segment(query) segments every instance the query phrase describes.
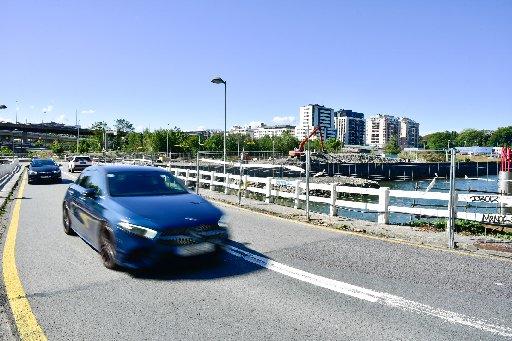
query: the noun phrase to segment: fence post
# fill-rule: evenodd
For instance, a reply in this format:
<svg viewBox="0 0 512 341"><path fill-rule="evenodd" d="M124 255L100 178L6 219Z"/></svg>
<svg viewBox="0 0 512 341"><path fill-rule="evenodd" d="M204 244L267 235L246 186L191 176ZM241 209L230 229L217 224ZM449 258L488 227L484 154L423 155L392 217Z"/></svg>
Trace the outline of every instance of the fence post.
<svg viewBox="0 0 512 341"><path fill-rule="evenodd" d="M273 178L270 177L266 178L266 184L265 191L266 189L265 201L266 203L270 203L271 201L271 183L272 179Z"/></svg>
<svg viewBox="0 0 512 341"><path fill-rule="evenodd" d="M379 206L378 219L378 223L383 224L388 224L389 220L389 214L388 210L389 202L389 188L387 187L382 187L380 188L379 197Z"/></svg>
<svg viewBox="0 0 512 341"><path fill-rule="evenodd" d="M243 177L243 185L244 193L244 197L247 198L247 194L248 194L247 190L246 190L248 186L248 175L244 174Z"/></svg>
<svg viewBox="0 0 512 341"><path fill-rule="evenodd" d="M337 198L336 183L332 183L331 186L331 193L330 212L330 216L337 216L336 202Z"/></svg>
<svg viewBox="0 0 512 341"><path fill-rule="evenodd" d="M185 174L185 184L188 188L189 184L189 179L190 173L189 169L186 169Z"/></svg>
<svg viewBox="0 0 512 341"><path fill-rule="evenodd" d="M455 170L455 149L451 149L450 172L450 195L448 205L448 211L449 216L447 222L447 230L446 228L448 239L448 247L452 249L455 247L454 237L455 221L456 217L457 195L455 189L455 179L456 175Z"/></svg>
<svg viewBox="0 0 512 341"><path fill-rule="evenodd" d="M199 160L199 153L198 151L196 158L196 194L199 194L200 181L200 177Z"/></svg>
<svg viewBox="0 0 512 341"><path fill-rule="evenodd" d="M230 177L230 173L225 173L225 178L224 189L224 193L227 194L228 194L229 189Z"/></svg>
<svg viewBox="0 0 512 341"><path fill-rule="evenodd" d="M213 191L214 189L215 173L215 171L211 171L210 180L210 190Z"/></svg>
<svg viewBox="0 0 512 341"><path fill-rule="evenodd" d="M294 208L298 209L300 206L300 185L301 181L300 180L296 180L295 185L295 195L294 204Z"/></svg>

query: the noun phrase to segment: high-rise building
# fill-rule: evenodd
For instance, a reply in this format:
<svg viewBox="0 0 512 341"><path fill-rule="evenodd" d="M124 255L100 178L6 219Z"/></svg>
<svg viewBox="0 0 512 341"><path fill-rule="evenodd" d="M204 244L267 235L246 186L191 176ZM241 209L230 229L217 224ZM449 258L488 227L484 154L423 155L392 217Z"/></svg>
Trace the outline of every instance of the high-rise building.
<svg viewBox="0 0 512 341"><path fill-rule="evenodd" d="M306 136L308 131L312 132L315 127L320 127L322 134L324 140L331 137L336 137L336 130L334 124L334 110L317 104L309 104L311 105L301 106L299 110L299 123L295 130L295 135L300 141ZM319 138L319 134L311 138L313 139Z"/></svg>
<svg viewBox="0 0 512 341"><path fill-rule="evenodd" d="M349 110L342 109L335 112L335 126L337 133L337 139L341 141L344 145L365 145L365 127L366 123L364 119L364 114L356 112Z"/></svg>
<svg viewBox="0 0 512 341"><path fill-rule="evenodd" d="M403 148L414 147L418 147L419 143L419 124L411 119L404 117L400 118L400 146Z"/></svg>
<svg viewBox="0 0 512 341"><path fill-rule="evenodd" d="M400 136L400 123L397 117L387 115L378 115L370 117L366 120L366 144L370 146L375 146L381 148L383 148L392 136L395 136L398 140Z"/></svg>

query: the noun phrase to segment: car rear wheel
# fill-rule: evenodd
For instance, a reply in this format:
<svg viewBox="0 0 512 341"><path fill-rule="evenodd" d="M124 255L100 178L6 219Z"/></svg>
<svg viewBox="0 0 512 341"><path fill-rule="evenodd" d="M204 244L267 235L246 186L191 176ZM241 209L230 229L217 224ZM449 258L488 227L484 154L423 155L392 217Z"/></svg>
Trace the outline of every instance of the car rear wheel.
<svg viewBox="0 0 512 341"><path fill-rule="evenodd" d="M63 225L65 234L70 235L74 235L76 234L72 228L71 225L70 215L69 210L66 203L63 206Z"/></svg>
<svg viewBox="0 0 512 341"><path fill-rule="evenodd" d="M115 261L115 249L111 234L104 227L100 234L100 253L102 260L104 266L109 269L116 269L117 265Z"/></svg>

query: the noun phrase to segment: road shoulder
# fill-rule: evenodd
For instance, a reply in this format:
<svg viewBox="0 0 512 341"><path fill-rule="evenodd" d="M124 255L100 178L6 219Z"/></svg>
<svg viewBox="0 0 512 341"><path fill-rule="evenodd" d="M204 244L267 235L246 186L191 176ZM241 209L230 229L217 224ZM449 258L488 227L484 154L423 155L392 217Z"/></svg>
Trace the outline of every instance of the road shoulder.
<svg viewBox="0 0 512 341"><path fill-rule="evenodd" d="M3 254L7 229L10 223L12 215L12 211L14 206L14 198L16 197L19 187L19 181L21 181L24 170L22 166L4 186L0 192L0 205L1 209L0 214L0 252ZM0 286L0 340L17 340L18 336L13 315L8 302L3 277ZM3 262L0 262L0 269L3 273L2 264Z"/></svg>

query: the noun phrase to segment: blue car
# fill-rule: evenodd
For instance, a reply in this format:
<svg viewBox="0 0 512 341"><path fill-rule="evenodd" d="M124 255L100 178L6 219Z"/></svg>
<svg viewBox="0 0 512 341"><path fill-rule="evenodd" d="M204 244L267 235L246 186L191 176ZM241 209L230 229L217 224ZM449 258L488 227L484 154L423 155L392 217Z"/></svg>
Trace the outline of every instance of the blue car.
<svg viewBox="0 0 512 341"><path fill-rule="evenodd" d="M111 269L118 267L133 269L151 267L168 256L174 259L191 256L207 254L218 256L228 237L227 224L222 211L201 197L188 191L181 181L165 170L154 167L109 165L87 167L75 182L68 187L63 203L63 218L64 232L69 235L77 234L100 253L104 265Z"/></svg>

